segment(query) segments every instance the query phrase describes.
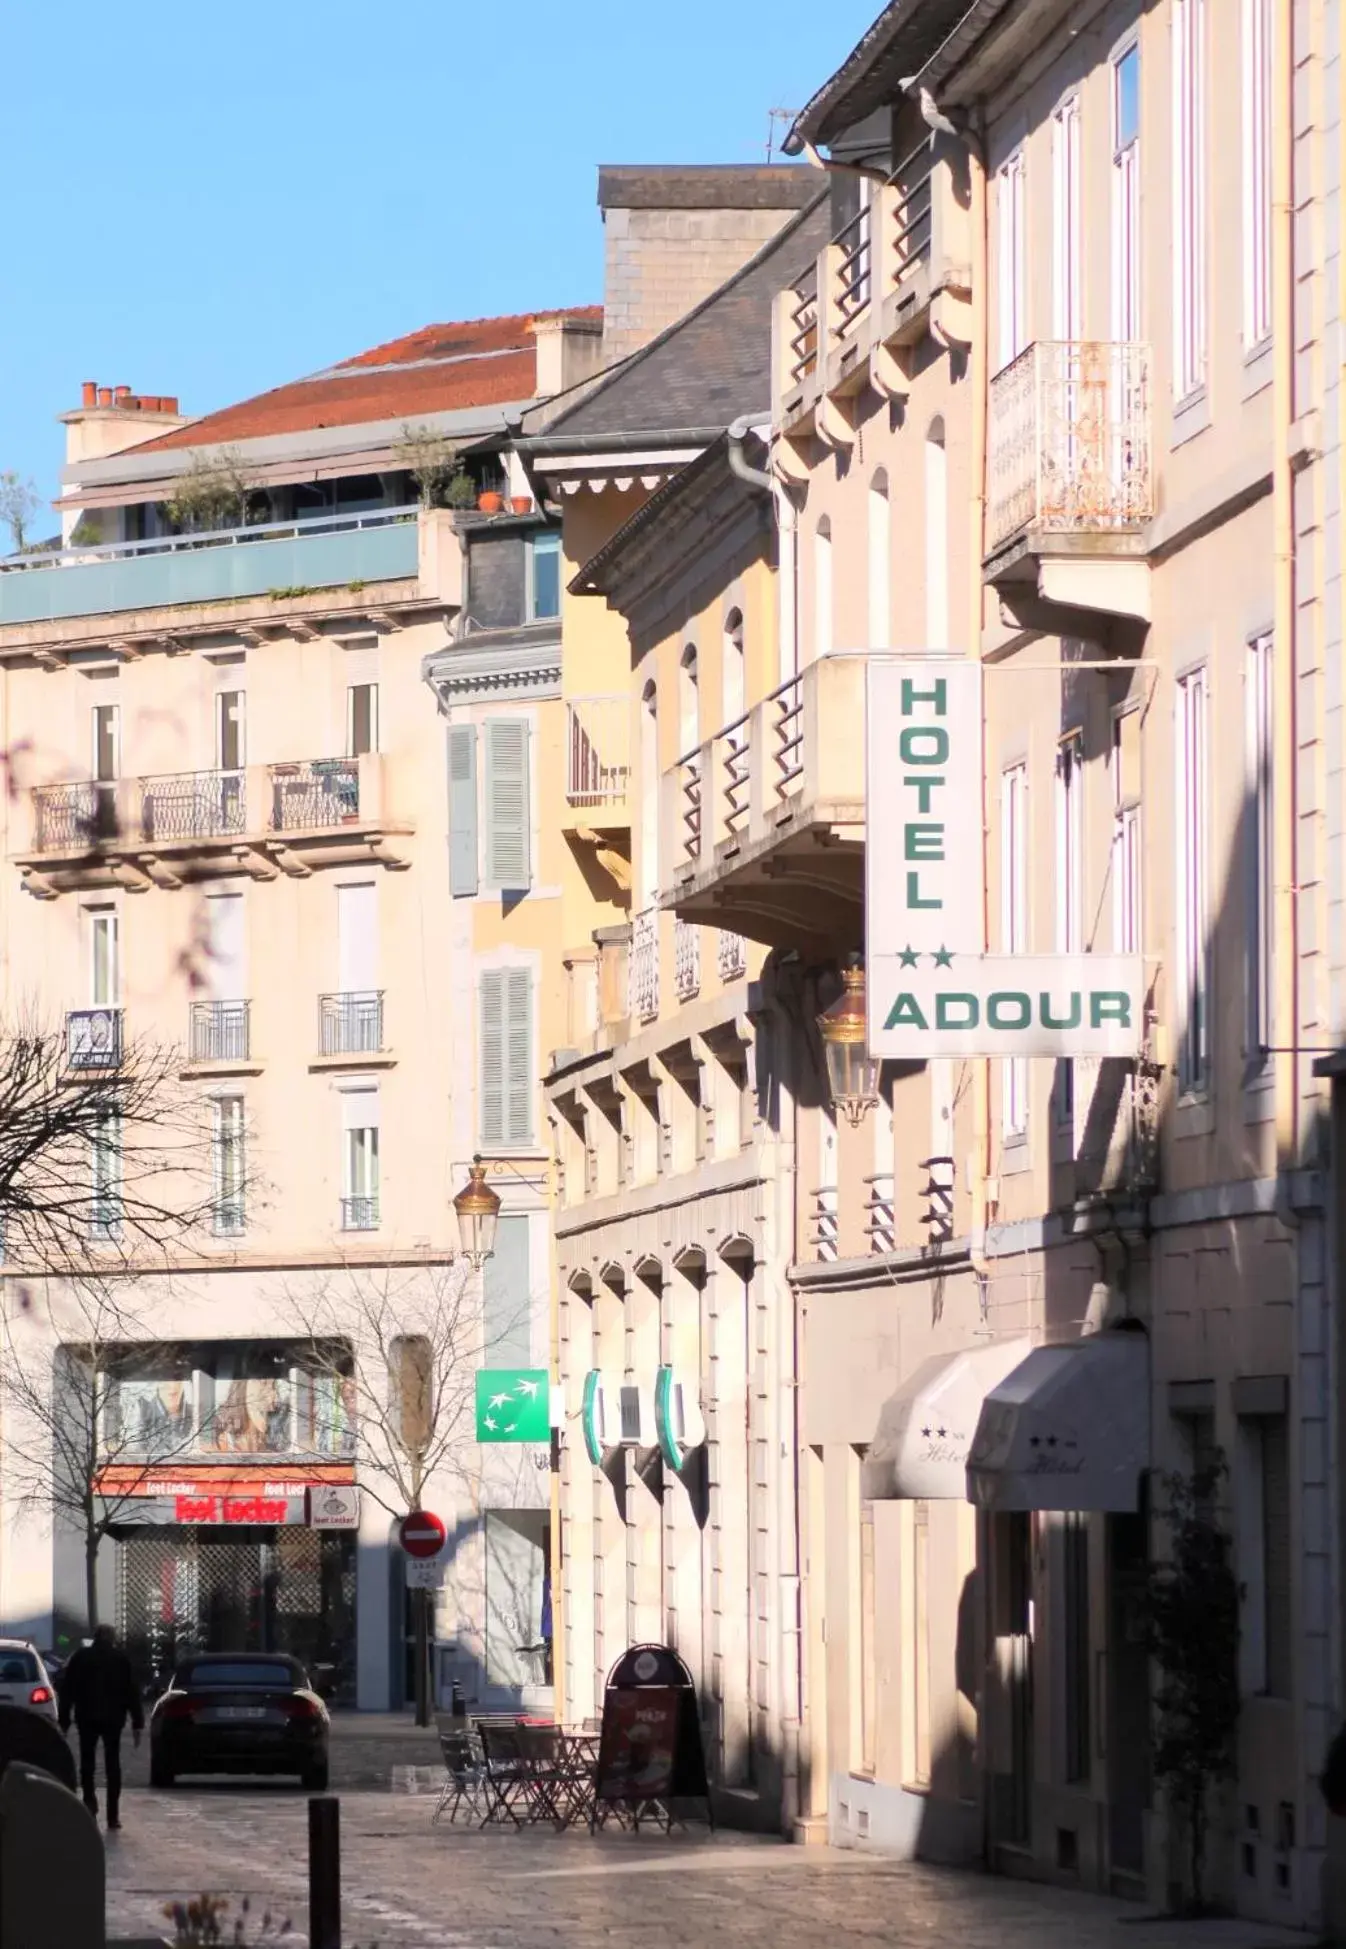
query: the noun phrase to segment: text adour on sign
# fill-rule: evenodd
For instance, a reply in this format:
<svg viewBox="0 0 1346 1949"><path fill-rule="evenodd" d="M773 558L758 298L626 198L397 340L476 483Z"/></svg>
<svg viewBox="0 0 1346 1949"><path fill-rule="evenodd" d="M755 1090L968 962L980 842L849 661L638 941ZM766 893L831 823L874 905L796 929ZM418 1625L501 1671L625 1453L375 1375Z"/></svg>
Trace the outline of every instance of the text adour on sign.
<svg viewBox="0 0 1346 1949"><path fill-rule="evenodd" d="M917 1061L944 1056L1135 1055L1141 1045L1144 1003L1143 963L1139 955L986 955L982 939L981 668L969 659L951 658L870 662L867 695L867 986L870 1053L885 1059Z"/></svg>

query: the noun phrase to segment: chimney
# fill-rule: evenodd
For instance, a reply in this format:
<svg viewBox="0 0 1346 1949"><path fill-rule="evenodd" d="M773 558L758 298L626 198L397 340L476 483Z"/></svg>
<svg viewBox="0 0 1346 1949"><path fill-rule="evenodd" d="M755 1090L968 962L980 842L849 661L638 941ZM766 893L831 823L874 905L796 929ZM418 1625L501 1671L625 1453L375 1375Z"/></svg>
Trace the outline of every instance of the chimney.
<svg viewBox="0 0 1346 1949"><path fill-rule="evenodd" d="M599 370L602 366L603 328L600 318L557 315L533 320L529 329L535 340L535 394L540 398L549 398L566 391Z"/></svg>
<svg viewBox="0 0 1346 1949"><path fill-rule="evenodd" d="M817 172L803 165L661 165L600 167L598 197L605 228L603 360L606 365L633 352L695 306L745 265L795 214L818 197L822 184Z"/></svg>
<svg viewBox="0 0 1346 1949"><path fill-rule="evenodd" d="M115 405L123 406L131 399L131 389L125 385L121 385L114 388L113 400Z"/></svg>
<svg viewBox="0 0 1346 1949"><path fill-rule="evenodd" d="M112 406L112 388L98 387L96 402L98 407L106 408Z"/></svg>
<svg viewBox="0 0 1346 1949"><path fill-rule="evenodd" d="M96 382L86 381L82 383L82 406L87 409L95 407L97 400L97 389Z"/></svg>

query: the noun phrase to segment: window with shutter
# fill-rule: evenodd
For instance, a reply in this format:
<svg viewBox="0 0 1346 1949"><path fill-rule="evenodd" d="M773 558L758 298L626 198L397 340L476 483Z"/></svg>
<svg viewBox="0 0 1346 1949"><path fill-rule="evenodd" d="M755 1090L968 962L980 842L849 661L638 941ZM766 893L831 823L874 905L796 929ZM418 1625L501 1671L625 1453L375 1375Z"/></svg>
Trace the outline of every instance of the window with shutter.
<svg viewBox="0 0 1346 1949"><path fill-rule="evenodd" d="M479 1036L480 1046L480 1127L483 1149L519 1147L533 1143L533 981L528 968L486 969L481 976Z"/></svg>
<svg viewBox="0 0 1346 1949"><path fill-rule="evenodd" d="M448 735L450 888L452 896L475 895L478 884L476 728L468 725L450 728Z"/></svg>
<svg viewBox="0 0 1346 1949"><path fill-rule="evenodd" d="M528 762L528 723L520 718L500 718L486 721L486 881L493 887L508 890L526 889L530 884Z"/></svg>

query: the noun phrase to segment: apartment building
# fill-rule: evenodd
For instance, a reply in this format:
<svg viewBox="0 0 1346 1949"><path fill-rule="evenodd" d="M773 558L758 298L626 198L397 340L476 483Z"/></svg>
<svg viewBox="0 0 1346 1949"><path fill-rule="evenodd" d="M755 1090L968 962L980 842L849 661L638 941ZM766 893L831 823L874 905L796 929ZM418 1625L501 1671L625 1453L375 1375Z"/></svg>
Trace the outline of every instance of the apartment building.
<svg viewBox="0 0 1346 1949"><path fill-rule="evenodd" d="M1185 1875L1182 1841L1154 1778L1135 1598L1163 1541L1164 1472L1226 1457L1218 1515L1231 1534L1242 1603L1237 1776L1219 1796L1207 1875L1217 1898L1249 1915L1307 1923L1318 1915L1325 1821L1314 1783L1336 1700L1321 1091L1311 1051L1336 1039L1321 961L1324 725L1318 681L1333 557L1318 546L1324 484L1316 437L1325 380L1317 219L1321 20L1260 4L1073 5L1056 0L897 4L807 107L786 146L826 151L850 208L815 268L779 299L772 455L793 500L799 672L745 766L767 809L758 854L711 820L712 854L666 897L684 920L709 910L819 971L871 936L901 872L875 810L893 800L858 746L868 662L872 750L899 750L898 689L873 675L948 650L950 694L981 700L983 763L984 913L934 955L1087 969L1090 954L1144 971L1131 1050L993 1059L986 1036L919 1068L833 1064L854 1129L823 1099L800 1119L800 1443L810 1808L834 1833L1162 1899ZM879 1049L913 997L868 994L868 1034ZM819 839L826 845L828 905L808 890ZM821 1036L841 1052L848 1025L836 1009ZM866 812L886 855L865 859Z"/></svg>
<svg viewBox="0 0 1346 1949"><path fill-rule="evenodd" d="M407 1499L379 1461L402 1368L424 1360L461 1440L439 1441L423 1498L449 1525L449 1568L435 1608L441 1682L487 1704L550 1699L544 1620L549 1530L546 1449L478 1449L469 1402L476 1367L548 1362L548 1194L537 1052L558 1038L549 983L558 841L542 812L563 762L557 686L560 536L503 450L506 423L593 369L602 321L584 311L433 326L272 392L189 422L163 402L91 387L68 423L63 546L0 565L0 706L12 788L5 799L0 923L6 1015L63 1016L76 1075L136 1042L179 1047L182 1083L199 1096L219 1188L212 1237L119 1287L136 1356L117 1423L117 1519L98 1556L101 1607L144 1663L162 1669L181 1645L288 1648L329 1669L335 1697L382 1709L408 1695L410 1613L391 1523ZM47 1643L84 1621L82 1537L24 1503L0 1467L7 1544L0 1556L0 1610L8 1627ZM5 1267L13 1358L54 1363L81 1336L78 1309L58 1279L35 1305L32 1267ZM451 1201L478 1151L502 1199L496 1253L478 1277L460 1258ZM89 1246L120 1266L115 1154ZM325 1531L318 1487L341 1488L344 1529ZM184 481L210 514L176 533ZM133 1419L159 1447L141 1453L124 1439Z"/></svg>
<svg viewBox="0 0 1346 1949"><path fill-rule="evenodd" d="M564 1653L558 1676L570 1715L598 1710L607 1672L630 1642L672 1642L697 1681L717 1803L727 1819L788 1828L798 1762L797 1569L791 1555L791 1342L780 1330L787 1247L779 1186L790 1178L764 1091L762 955L729 926L684 926L659 908L673 829L684 839L697 825L696 753L711 723L742 716L778 666L774 492L743 416L767 419L770 308L779 283L815 254L827 230L821 180L805 170L724 171L723 196L771 195L777 233L708 295L520 445L530 471L560 503L568 577L562 628L562 683L571 725L567 823L576 851L622 886L624 914L568 953L574 1033L553 1052L545 1085L556 1153L557 1360L565 1401L560 1490Z"/></svg>

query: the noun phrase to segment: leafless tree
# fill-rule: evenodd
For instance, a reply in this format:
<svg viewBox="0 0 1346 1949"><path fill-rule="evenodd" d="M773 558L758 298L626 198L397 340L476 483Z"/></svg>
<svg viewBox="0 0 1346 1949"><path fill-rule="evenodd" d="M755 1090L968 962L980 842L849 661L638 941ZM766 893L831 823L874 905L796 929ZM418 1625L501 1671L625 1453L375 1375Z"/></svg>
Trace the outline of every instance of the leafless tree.
<svg viewBox="0 0 1346 1949"><path fill-rule="evenodd" d="M9 1496L78 1532L83 1546L87 1629L98 1624L97 1557L105 1535L134 1511L150 1476L194 1448L201 1438L192 1398L185 1351L150 1339L144 1322L132 1309L133 1287L125 1275L105 1276L85 1269L65 1279L13 1280L3 1319L4 1472Z"/></svg>
<svg viewBox="0 0 1346 1949"><path fill-rule="evenodd" d="M41 504L33 481L20 476L15 470L0 471L0 519L9 529L15 552L22 553L28 545L28 529Z"/></svg>
<svg viewBox="0 0 1346 1949"><path fill-rule="evenodd" d="M260 1189L248 1177L245 1148L222 1169L204 1120L206 1106L179 1079L181 1055L174 1047L120 1037L120 1017L111 1016L105 1045L35 1021L0 1030L0 1235L8 1274L0 1336L0 1394L4 1407L4 1467L11 1494L71 1520L83 1533L90 1624L97 1620L95 1568L99 1542L139 1490L138 1471L160 1466L176 1452L171 1425L150 1454L133 1454L142 1431L122 1428L115 1406L128 1379L143 1369L152 1333L136 1309L145 1274L164 1275L201 1254L206 1238L233 1203ZM173 1348L155 1347L155 1359L172 1361ZM106 1476L112 1464L131 1475Z"/></svg>
<svg viewBox="0 0 1346 1949"><path fill-rule="evenodd" d="M404 424L395 452L416 483L421 506L474 506L476 498L476 487L470 476L461 470L457 450L453 443L429 426Z"/></svg>
<svg viewBox="0 0 1346 1949"><path fill-rule="evenodd" d="M282 1306L291 1330L303 1345L303 1365L332 1382L326 1398L347 1404L340 1410L354 1426L353 1450L363 1491L396 1518L419 1508L430 1479L448 1472L464 1483L471 1478L463 1454L475 1441L475 1375L483 1353L481 1319L465 1263L439 1260L413 1266L345 1268L304 1289L287 1289Z"/></svg>
<svg viewBox="0 0 1346 1949"><path fill-rule="evenodd" d="M180 1080L181 1052L175 1046L122 1035L120 1015L110 1010L77 1036L64 1024L35 1020L0 1029L0 1222L7 1262L29 1272L105 1274L122 1262L139 1266L197 1249L220 1209L205 1104ZM236 1172L229 1190L239 1196L242 1185Z"/></svg>

